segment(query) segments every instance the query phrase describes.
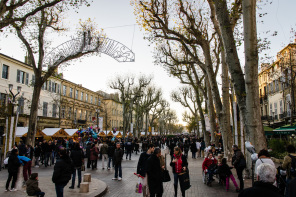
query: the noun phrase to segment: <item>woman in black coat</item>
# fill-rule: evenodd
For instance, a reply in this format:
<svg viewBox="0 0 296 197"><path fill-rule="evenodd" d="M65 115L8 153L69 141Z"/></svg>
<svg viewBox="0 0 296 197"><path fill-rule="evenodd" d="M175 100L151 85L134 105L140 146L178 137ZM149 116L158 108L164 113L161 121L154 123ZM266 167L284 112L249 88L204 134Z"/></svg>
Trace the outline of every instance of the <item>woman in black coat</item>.
<svg viewBox="0 0 296 197"><path fill-rule="evenodd" d="M15 185L17 178L18 169L20 166L20 161L17 156L18 155L18 151L17 149L13 149L11 152L11 155L9 156L8 163L8 178L6 184L6 190L4 191L9 191L9 185L12 178L11 191L16 191L15 186Z"/></svg>
<svg viewBox="0 0 296 197"><path fill-rule="evenodd" d="M154 196L161 197L163 192L162 171L162 168L164 168L164 166L161 167L159 158L161 155L161 151L159 148L155 148L154 152L149 158L147 161L147 166L148 184L150 192L150 197L156 197Z"/></svg>
<svg viewBox="0 0 296 197"><path fill-rule="evenodd" d="M174 153L171 161L170 166L172 166L174 178L174 183L175 197L177 197L178 179L180 183L181 193L182 191L182 197L185 197L185 191L183 188L183 186L180 180L180 178L179 174L187 170L188 166L188 164L186 156L182 154L182 152L180 148L179 147L175 147L174 149Z"/></svg>

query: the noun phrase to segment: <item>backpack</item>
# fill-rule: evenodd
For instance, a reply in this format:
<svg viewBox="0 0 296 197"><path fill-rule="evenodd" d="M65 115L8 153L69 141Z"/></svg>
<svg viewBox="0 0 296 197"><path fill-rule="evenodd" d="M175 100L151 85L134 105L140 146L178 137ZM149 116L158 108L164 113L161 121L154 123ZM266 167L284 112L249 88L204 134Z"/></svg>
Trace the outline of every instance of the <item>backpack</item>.
<svg viewBox="0 0 296 197"><path fill-rule="evenodd" d="M296 177L296 160L295 156L289 155L291 158L292 159L291 164L290 172L290 176L295 177Z"/></svg>

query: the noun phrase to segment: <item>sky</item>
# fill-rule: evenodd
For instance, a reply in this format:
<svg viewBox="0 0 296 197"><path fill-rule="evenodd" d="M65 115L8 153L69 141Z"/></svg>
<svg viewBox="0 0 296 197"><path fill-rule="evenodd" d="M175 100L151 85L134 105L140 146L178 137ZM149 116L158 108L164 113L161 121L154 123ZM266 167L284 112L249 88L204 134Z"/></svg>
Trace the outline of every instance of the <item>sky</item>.
<svg viewBox="0 0 296 197"><path fill-rule="evenodd" d="M104 54L97 56L86 57L71 63L68 67L59 70L63 72L64 78L78 84L80 84L89 89L95 91L101 90L110 93L115 92L108 87L108 83L114 79L117 75L133 75L138 76L141 74L152 75L155 86L162 89L164 98L170 103L170 107L176 111L180 123L185 124L182 120L182 113L186 110L181 105L172 101L170 97L171 92L182 86L178 79L169 76L167 72L161 67L153 64L153 47L148 46L149 42L143 39L144 33L136 24L136 19L133 12L133 8L130 4L130 0L94 0L90 7L82 7L78 12L78 14L74 12L70 12L65 16L64 23L69 29L67 33L53 39L52 46L57 46L72 38L75 32L79 19L86 20L90 18L98 25L98 29L103 28L108 38L115 40L123 44L132 49L135 54L135 62L129 63L120 63L111 57ZM295 12L296 0L265 0L266 4L258 12L268 14L257 20L258 36L267 35L271 43L270 50L263 52L274 58L278 51L294 39L294 33L290 32L292 28L296 29ZM9 32L5 37L0 35L0 52L19 60L24 61L25 52L16 36ZM277 31L277 36L271 36L263 33L270 30L272 32ZM242 60L243 58L243 50L238 51Z"/></svg>

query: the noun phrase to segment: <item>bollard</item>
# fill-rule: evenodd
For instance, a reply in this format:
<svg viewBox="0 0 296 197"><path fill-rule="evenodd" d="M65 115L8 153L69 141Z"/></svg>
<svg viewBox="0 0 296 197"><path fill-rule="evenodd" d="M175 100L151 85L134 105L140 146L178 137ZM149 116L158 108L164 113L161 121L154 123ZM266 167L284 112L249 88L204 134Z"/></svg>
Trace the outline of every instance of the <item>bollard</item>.
<svg viewBox="0 0 296 197"><path fill-rule="evenodd" d="M83 182L91 182L91 174L89 173L85 173L84 175Z"/></svg>
<svg viewBox="0 0 296 197"><path fill-rule="evenodd" d="M80 193L88 193L89 191L89 182L82 182L80 185Z"/></svg>

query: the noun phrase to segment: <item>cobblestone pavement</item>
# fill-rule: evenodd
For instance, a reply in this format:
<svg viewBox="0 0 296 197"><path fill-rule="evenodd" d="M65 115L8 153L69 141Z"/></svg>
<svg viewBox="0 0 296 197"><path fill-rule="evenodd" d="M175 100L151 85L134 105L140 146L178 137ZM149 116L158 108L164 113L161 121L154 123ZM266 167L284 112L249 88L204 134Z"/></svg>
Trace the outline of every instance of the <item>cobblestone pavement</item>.
<svg viewBox="0 0 296 197"><path fill-rule="evenodd" d="M139 197L143 195L135 193L135 188L138 178L133 174L136 172L136 168L139 156L139 155L132 154L132 160L126 160L124 155L124 159L122 163L123 178L122 181L115 181L111 179L114 177L114 169L108 170L106 169L106 165L104 171L102 168L102 162L98 160L98 170L93 170L88 169L85 171L92 174L92 178L96 178L104 182L108 185L108 191L103 197ZM189 153L189 160L188 158L190 174L191 188L186 191L186 197L198 197L196 196L205 197L227 197L231 197L238 196L233 185L230 180L230 191L226 193L226 189L221 186L215 181L211 187L206 186L202 181L201 169L203 158L191 159L191 153ZM39 168L32 168L32 172L38 172L40 179L39 187L43 190L49 186L54 184L50 181L42 182L44 179L52 176L53 166L50 166L46 168L43 166ZM2 170L0 173L0 196L11 196L15 197L20 196L25 196L24 192L4 192L5 186L4 187L7 177L7 170ZM164 188L164 192L163 197L174 197L173 179L171 181L163 184ZM170 156L168 154L167 159L167 167L170 172L171 178L173 177L169 164L170 160ZM245 180L245 187L250 187L250 180ZM178 187L178 196L182 196L180 190ZM69 186L69 183L65 188L66 190ZM234 169L233 171L235 177L236 177Z"/></svg>

